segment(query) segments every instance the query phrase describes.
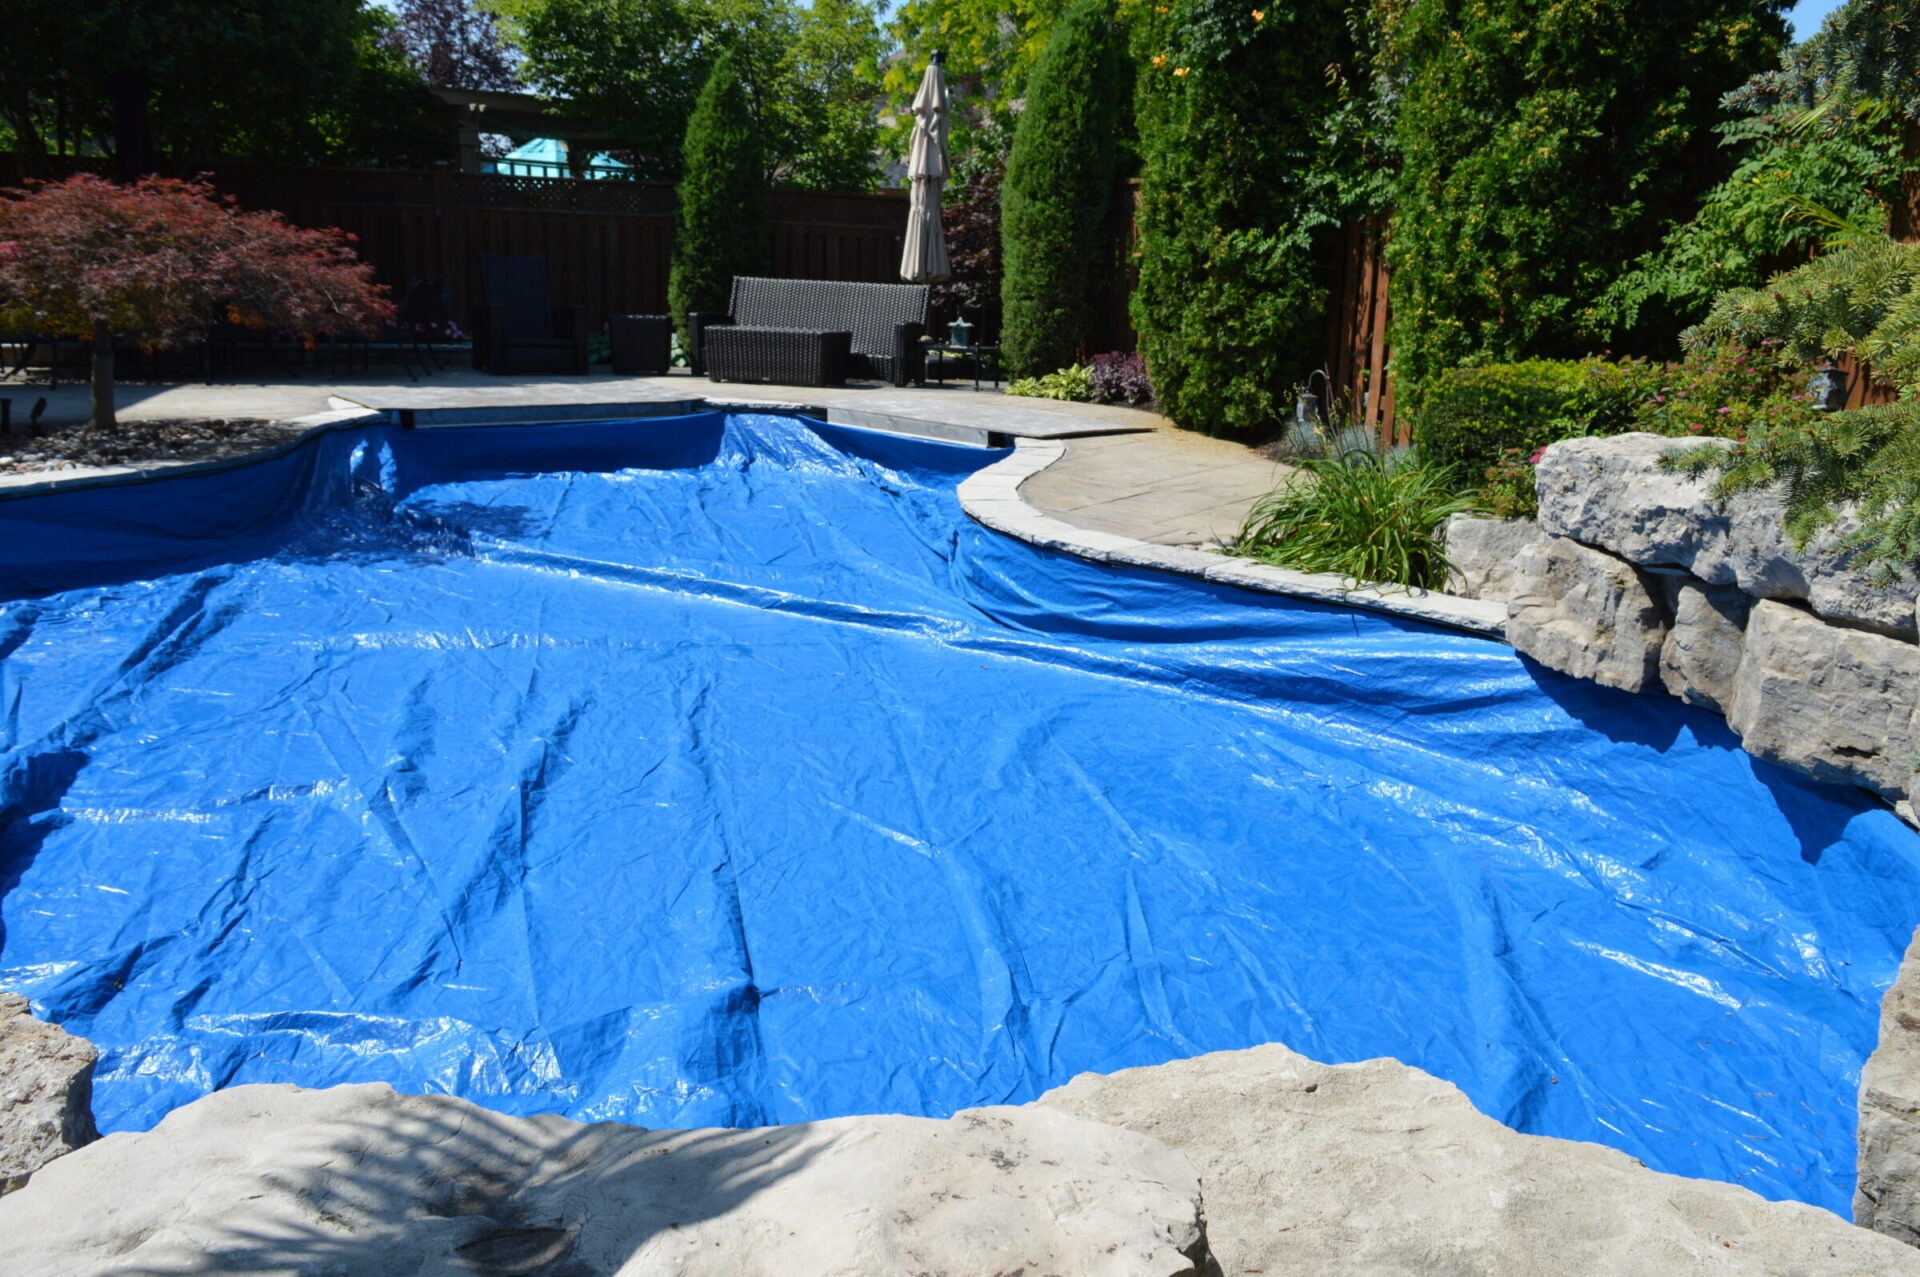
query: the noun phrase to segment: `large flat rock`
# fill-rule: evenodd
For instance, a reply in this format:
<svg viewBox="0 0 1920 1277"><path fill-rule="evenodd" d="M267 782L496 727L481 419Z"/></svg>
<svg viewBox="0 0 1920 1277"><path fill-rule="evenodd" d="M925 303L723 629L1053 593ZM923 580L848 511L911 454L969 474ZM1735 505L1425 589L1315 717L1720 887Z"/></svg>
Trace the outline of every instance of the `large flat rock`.
<svg viewBox="0 0 1920 1277"><path fill-rule="evenodd" d="M1537 524L1529 519L1501 519L1459 514L1451 516L1443 527L1441 535L1448 564L1447 592L1470 598L1505 602L1514 590L1514 565L1521 551L1545 539Z"/></svg>
<svg viewBox="0 0 1920 1277"><path fill-rule="evenodd" d="M1854 1208L1855 1222L1911 1245L1920 1245L1920 937L1917 933L1883 1002L1877 1046L1863 1068L1860 1094L1858 1172Z"/></svg>
<svg viewBox="0 0 1920 1277"><path fill-rule="evenodd" d="M1920 1274L1920 1252L1807 1205L1769 1202L1743 1187L1654 1173L1623 1153L1602 1146L1518 1134L1477 1112L1456 1087L1389 1059L1342 1066L1319 1065L1280 1046L1266 1046L1107 1075L1084 1075L1038 1100L1040 1106L1126 1127L1185 1151L1201 1174L1211 1243L1224 1272L1317 1275L1474 1274L1495 1277L1685 1274L1852 1275L1881 1277Z"/></svg>
<svg viewBox="0 0 1920 1277"><path fill-rule="evenodd" d="M1752 597L1734 587L1708 585L1689 577L1663 581L1673 621L1660 653L1660 676L1665 689L1677 698L1724 714L1730 705L1744 653L1746 625L1753 605Z"/></svg>
<svg viewBox="0 0 1920 1277"><path fill-rule="evenodd" d="M1711 496L1711 480L1664 471L1660 459L1688 440L1636 433L1610 437L1568 440L1549 446L1535 470L1541 530L1598 547L1641 567L1675 566L1710 584L1736 586L1754 597L1804 601L1821 617L1914 639L1920 578L1907 571L1893 587L1875 587L1837 546L1838 538L1855 525L1844 519L1802 551L1794 549L1785 533L1784 505L1773 491L1745 492L1720 503Z"/></svg>
<svg viewBox="0 0 1920 1277"><path fill-rule="evenodd" d="M1826 624L1800 608L1764 599L1753 606L1745 628L1744 648L1727 706L1727 718L1749 753L1787 764L1817 778L1870 788L1892 803L1907 796L1920 746L1920 646L1876 633Z"/></svg>
<svg viewBox="0 0 1920 1277"><path fill-rule="evenodd" d="M98 1053L91 1043L31 1017L28 998L14 993L0 993L0 1195L22 1187L33 1173L55 1159L92 1141L96 1137L91 1108L91 1084Z"/></svg>
<svg viewBox="0 0 1920 1277"><path fill-rule="evenodd" d="M1506 638L1518 651L1562 673L1637 693L1660 686L1660 656L1671 623L1661 590L1644 575L1621 559L1566 538L1552 537L1528 543L1515 556L1507 601Z"/></svg>
<svg viewBox="0 0 1920 1277"><path fill-rule="evenodd" d="M927 1273L1175 1277L1207 1271L1197 1179L1186 1158L1151 1138L1044 1108L970 1109L947 1121L891 1116L851 1118L756 1130L645 1131L632 1126L504 1117L452 1097L407 1097L372 1083L319 1090L253 1085L216 1093L175 1111L150 1133L113 1135L45 1166L24 1189L0 1199L0 1272L27 1277L106 1273L350 1274L354 1277L478 1272L573 1277L604 1274L765 1277Z"/></svg>

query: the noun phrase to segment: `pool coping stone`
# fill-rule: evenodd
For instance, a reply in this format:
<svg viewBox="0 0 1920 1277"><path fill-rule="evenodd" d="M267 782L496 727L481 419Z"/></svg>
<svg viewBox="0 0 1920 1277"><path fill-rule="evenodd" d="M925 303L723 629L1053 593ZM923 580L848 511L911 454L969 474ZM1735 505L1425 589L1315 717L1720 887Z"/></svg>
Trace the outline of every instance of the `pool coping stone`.
<svg viewBox="0 0 1920 1277"><path fill-rule="evenodd" d="M1162 545L1080 527L1045 513L1019 497L1020 486L1066 456L1066 444L1058 439L1016 439L1013 454L969 476L957 488L963 511L985 526L1028 543L1099 562L1159 571L1261 592L1372 611L1442 626L1505 642L1505 603L1353 582L1337 574L1300 572L1198 549Z"/></svg>

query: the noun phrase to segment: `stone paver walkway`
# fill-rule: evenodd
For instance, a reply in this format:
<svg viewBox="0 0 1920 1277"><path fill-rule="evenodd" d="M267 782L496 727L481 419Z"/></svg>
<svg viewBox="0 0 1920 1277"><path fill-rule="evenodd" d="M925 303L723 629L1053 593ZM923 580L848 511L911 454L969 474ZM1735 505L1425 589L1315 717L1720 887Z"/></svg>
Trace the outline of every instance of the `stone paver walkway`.
<svg viewBox="0 0 1920 1277"><path fill-rule="evenodd" d="M1244 445L1179 431L1151 413L1116 407L1013 398L960 385L900 388L872 385L826 388L718 384L680 372L664 377L625 377L602 373L583 378L495 377L453 367L412 382L396 367L352 378L309 378L215 384L125 384L118 388L119 411L128 419L257 417L283 420L357 406L399 414L422 426L444 421L535 420L613 412L677 412L718 405L801 409L837 423L920 434L978 444L1003 444L1014 438L1066 439L1066 455L1022 487L1021 496L1040 510L1078 526L1165 545L1213 547L1236 533L1251 503L1278 483L1286 471ZM11 397L16 421L23 421L35 398L48 398L43 425L84 421L88 390L79 383L58 387L0 381L0 396Z"/></svg>
<svg viewBox="0 0 1920 1277"><path fill-rule="evenodd" d="M1238 531L1250 507L1282 481L1289 470L1241 444L1178 430L1156 419L1152 431L1068 440L1063 458L1021 485L1020 496L1038 509L1075 525L1164 545L1210 547L1228 542Z"/></svg>

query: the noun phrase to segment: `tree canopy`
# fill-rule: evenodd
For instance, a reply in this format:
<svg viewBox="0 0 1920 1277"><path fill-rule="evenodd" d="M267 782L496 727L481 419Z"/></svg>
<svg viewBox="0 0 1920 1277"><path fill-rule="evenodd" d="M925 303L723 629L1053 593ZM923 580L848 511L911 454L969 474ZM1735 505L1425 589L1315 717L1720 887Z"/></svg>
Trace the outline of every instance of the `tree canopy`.
<svg viewBox="0 0 1920 1277"><path fill-rule="evenodd" d="M720 52L731 50L761 139L768 180L789 185L834 189L867 189L878 180L873 161L879 138L873 105L879 94L881 43L875 0L576 0L488 0L525 56L523 75L544 92L570 100L632 149L644 176L677 178L685 133L698 93Z"/></svg>
<svg viewBox="0 0 1920 1277"><path fill-rule="evenodd" d="M112 338L130 338L151 349L195 344L216 321L300 335L365 333L394 314L343 233L295 228L275 212L242 212L205 185L151 177L124 186L85 174L0 197L0 325L10 330L91 338L95 370L94 427L113 424Z"/></svg>
<svg viewBox="0 0 1920 1277"><path fill-rule="evenodd" d="M903 115L916 92L922 71L935 50L944 51L949 90L955 104L954 132L957 150L969 149L966 134L991 114L1008 115L1024 97L1028 78L1047 43L1053 26L1068 6L1070 0L906 0L895 11L888 29L903 54L886 68L885 89L897 115Z"/></svg>
<svg viewBox="0 0 1920 1277"><path fill-rule="evenodd" d="M1784 33L1779 0L1701 0L1693 4L1650 6L1631 0L1572 0L1545 6L1530 0L1397 0L1386 7L1383 70L1397 99L1395 131L1401 159L1389 253L1394 295L1393 365L1403 393L1465 359L1581 354L1610 336L1598 300L1608 286L1731 167L1712 142L1720 97L1778 59Z"/></svg>
<svg viewBox="0 0 1920 1277"><path fill-rule="evenodd" d="M430 85L470 90L511 90L519 87L515 51L504 41L492 13L474 6L473 0L399 0L391 28L382 36L381 44L413 66Z"/></svg>
<svg viewBox="0 0 1920 1277"><path fill-rule="evenodd" d="M360 0L223 0L215 20L202 0L9 0L6 57L0 59L0 121L30 172L50 154L101 155L114 153L114 85L146 101L157 156L179 169L225 157L300 162L427 162L439 157L440 138L429 126L431 103L413 69L382 42L393 20Z"/></svg>

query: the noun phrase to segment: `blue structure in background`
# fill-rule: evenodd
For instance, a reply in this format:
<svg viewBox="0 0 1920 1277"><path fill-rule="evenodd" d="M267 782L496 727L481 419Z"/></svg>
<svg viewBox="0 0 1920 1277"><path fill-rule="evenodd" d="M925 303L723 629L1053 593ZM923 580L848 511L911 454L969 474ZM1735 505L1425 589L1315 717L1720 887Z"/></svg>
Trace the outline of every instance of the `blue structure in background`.
<svg viewBox="0 0 1920 1277"><path fill-rule="evenodd" d="M487 162L482 167L483 172L507 176L546 178L576 178L590 180L633 180L633 166L602 153L592 154L577 173L571 165L569 143L561 139L537 138L520 145L498 159Z"/></svg>
<svg viewBox="0 0 1920 1277"><path fill-rule="evenodd" d="M0 744L0 984L104 1049L95 1095L105 1130L139 1128L208 1090L251 1081L389 1081L404 1091L450 1091L498 1109L665 1126L766 1124L873 1110L931 1114L1035 1096L1077 1074L1274 1041L1329 1062L1393 1055L1458 1083L1482 1110L1523 1130L1607 1142L1662 1168L1845 1210L1853 1181L1855 1091L1883 992L1920 914L1920 839L1868 798L1753 761L1714 716L1557 677L1498 644L1385 617L1092 564L994 536L959 512L956 482L995 454L765 416L710 416L518 429L334 432L273 460L216 474L0 502Z"/></svg>

